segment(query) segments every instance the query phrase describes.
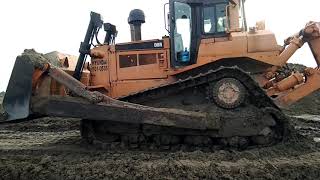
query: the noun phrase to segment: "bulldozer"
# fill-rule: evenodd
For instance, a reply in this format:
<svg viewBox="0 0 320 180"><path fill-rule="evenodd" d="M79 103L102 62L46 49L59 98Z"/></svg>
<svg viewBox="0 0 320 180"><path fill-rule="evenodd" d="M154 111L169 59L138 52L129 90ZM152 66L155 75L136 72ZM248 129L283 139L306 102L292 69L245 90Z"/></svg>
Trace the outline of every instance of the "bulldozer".
<svg viewBox="0 0 320 180"><path fill-rule="evenodd" d="M131 11L128 19L131 35L131 42L116 44L117 30L115 25L103 22L100 14L91 11L90 21L84 41L80 44L79 57L57 53L41 54L29 49L17 57L3 102L5 117L0 123L19 122L47 116L51 116L81 119L81 136L88 143L105 146L119 144L134 148L149 146L171 148L187 145L193 147L211 147L217 144L227 147L245 148L249 146L267 146L282 141L290 132L289 119L280 109L294 103L320 88L320 23L310 21L302 30L285 40L284 45L278 45L274 33L266 30L262 22L255 27L248 27L244 8L245 0L171 0L164 5L165 17L165 28L169 33L161 39L142 40L141 35L142 26L145 22L145 13L137 8ZM306 68L302 73L290 68L286 65L293 54L307 42L319 67L316 68ZM102 28L105 32L104 42L100 42L98 34Z"/></svg>

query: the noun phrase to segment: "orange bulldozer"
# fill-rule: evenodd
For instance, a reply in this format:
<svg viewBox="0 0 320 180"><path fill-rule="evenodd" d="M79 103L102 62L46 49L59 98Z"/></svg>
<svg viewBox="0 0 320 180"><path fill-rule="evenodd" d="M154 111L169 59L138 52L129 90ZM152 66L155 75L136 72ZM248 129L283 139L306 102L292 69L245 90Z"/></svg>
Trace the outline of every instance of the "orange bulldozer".
<svg viewBox="0 0 320 180"><path fill-rule="evenodd" d="M22 55L17 57L4 100L5 117L1 122L18 122L46 116L54 116L81 119L81 135L88 143L108 145L117 142L133 147L140 147L151 144L158 146L174 147L181 145L208 147L218 144L225 146L242 148L258 145L270 145L282 140L289 131L288 120L280 108L291 104L319 89L320 85L320 72L318 68L306 68L303 73L290 69L287 65L288 59L307 42L319 67L320 64L320 23L310 22L299 32L286 40L283 46L278 45L274 34L260 25L252 28L247 27L243 0L172 0L164 7L169 10L165 20L166 28L169 34L161 39L141 40L141 25L146 22L143 11L136 9L131 11L128 20L130 26L132 41L127 43L115 44L117 34L116 25L103 22L100 14L92 12L86 36L80 47L80 57L76 57L58 53L42 54L27 49ZM99 41L98 34L103 27L106 34L103 42Z"/></svg>

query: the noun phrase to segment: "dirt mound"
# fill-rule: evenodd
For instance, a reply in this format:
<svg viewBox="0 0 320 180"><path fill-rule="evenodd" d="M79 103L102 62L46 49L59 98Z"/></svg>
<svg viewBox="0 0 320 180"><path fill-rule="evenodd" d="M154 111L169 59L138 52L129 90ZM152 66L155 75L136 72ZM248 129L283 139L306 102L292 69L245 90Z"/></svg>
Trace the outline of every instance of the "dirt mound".
<svg viewBox="0 0 320 180"><path fill-rule="evenodd" d="M5 93L6 92L0 92L0 115L3 111L3 109L2 104Z"/></svg>
<svg viewBox="0 0 320 180"><path fill-rule="evenodd" d="M2 104L3 99L5 95L5 92L0 92L0 104Z"/></svg>
<svg viewBox="0 0 320 180"><path fill-rule="evenodd" d="M308 114L319 115L320 113L320 91L317 91L304 98L303 99L287 108L284 109L285 112L290 115L297 115Z"/></svg>

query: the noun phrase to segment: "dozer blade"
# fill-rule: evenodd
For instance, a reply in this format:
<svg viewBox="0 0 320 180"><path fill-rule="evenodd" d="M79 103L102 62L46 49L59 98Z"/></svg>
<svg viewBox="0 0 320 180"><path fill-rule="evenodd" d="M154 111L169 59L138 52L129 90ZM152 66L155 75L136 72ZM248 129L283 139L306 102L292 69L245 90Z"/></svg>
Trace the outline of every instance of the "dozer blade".
<svg viewBox="0 0 320 180"><path fill-rule="evenodd" d="M32 79L34 70L34 66L31 61L25 60L26 56L19 56L16 60L10 79L6 92L3 102L3 107L6 113L7 113L7 117L5 121L11 121L16 120L23 119L28 117L30 113L29 108L30 110L30 101L32 93Z"/></svg>

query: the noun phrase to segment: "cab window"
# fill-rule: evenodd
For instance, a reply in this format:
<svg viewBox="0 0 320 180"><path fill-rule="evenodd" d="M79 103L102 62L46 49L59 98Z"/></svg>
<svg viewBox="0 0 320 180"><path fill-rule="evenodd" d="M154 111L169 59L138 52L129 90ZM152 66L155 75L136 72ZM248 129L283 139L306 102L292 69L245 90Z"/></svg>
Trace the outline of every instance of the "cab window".
<svg viewBox="0 0 320 180"><path fill-rule="evenodd" d="M209 7L204 7L203 12L204 21L204 25L203 30L204 28L204 33L208 34L225 33L226 25L226 9L227 3L219 3L221 4L216 4Z"/></svg>
<svg viewBox="0 0 320 180"><path fill-rule="evenodd" d="M174 4L175 10L175 27L173 35L174 35L175 54L176 58L179 62L188 63L190 60L190 53L189 55L191 43L192 23L192 19L191 6L188 4L179 2L175 2Z"/></svg>

